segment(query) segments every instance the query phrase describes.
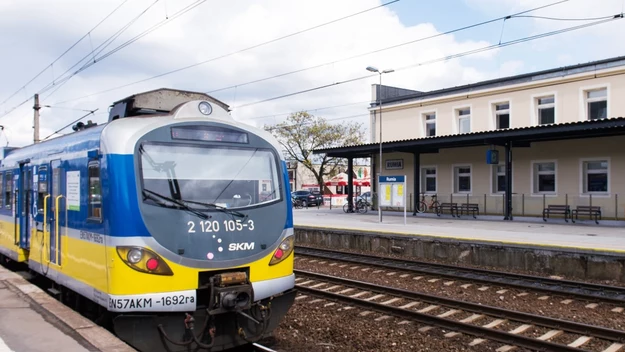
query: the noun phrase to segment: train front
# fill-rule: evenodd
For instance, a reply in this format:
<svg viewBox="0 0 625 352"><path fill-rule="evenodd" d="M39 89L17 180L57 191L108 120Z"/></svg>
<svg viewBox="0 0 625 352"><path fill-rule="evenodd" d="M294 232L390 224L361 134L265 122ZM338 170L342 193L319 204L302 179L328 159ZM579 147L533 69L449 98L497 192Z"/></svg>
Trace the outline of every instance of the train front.
<svg viewBox="0 0 625 352"><path fill-rule="evenodd" d="M172 116L140 119L147 132L128 142L134 145L134 181L137 197L138 219L130 219L132 214L118 215L117 229L125 216L124 231L145 232L144 236L126 238L118 241L115 249L118 262L109 273L109 310L117 313L113 321L116 335L141 351L178 351L197 350L218 351L255 341L276 328L293 303L295 297L293 267L293 227L286 168L278 153L275 141L257 130L252 131L213 111L196 101L181 106ZM198 115L198 110L203 114L209 113L205 120L189 118ZM119 129L130 125L129 121L119 121Z"/></svg>

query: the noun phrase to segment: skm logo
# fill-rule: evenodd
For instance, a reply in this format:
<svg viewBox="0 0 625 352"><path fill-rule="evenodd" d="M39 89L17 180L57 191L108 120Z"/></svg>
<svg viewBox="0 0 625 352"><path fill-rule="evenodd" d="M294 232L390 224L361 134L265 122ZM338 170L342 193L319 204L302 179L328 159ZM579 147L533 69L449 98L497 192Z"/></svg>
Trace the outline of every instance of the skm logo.
<svg viewBox="0 0 625 352"><path fill-rule="evenodd" d="M254 248L254 242L249 243L247 242L243 242L241 243L233 243L229 244L229 248L228 246L229 251L251 250L255 249Z"/></svg>

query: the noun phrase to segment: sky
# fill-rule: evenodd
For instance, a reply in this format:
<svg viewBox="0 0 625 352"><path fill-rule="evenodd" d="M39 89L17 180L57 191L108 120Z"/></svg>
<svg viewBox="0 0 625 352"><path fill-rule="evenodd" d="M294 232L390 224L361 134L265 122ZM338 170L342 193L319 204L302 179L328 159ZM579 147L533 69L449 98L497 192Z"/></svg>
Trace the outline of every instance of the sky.
<svg viewBox="0 0 625 352"><path fill-rule="evenodd" d="M0 22L0 97L0 145L23 146L33 142L33 95L39 92L41 101L40 138L72 132L71 127L55 132L91 111L99 109L83 120L104 123L108 120L108 108L113 102L133 94L162 87L205 92L229 105L234 119L256 126L282 122L290 113L304 110L335 123L360 122L368 139L368 102L371 98L371 87L380 77L365 70L368 65L396 71L382 76L383 84L422 91L451 87L485 80L623 55L625 51L621 44L625 36L625 18L556 35L446 60L449 56L565 28L591 23L598 20L588 20L622 13L625 0L451 0L429 1L407 0L297 0L240 0L226 1L202 0L1 0L0 8L4 20ZM552 18L523 17L500 18L550 4L551 6L522 14ZM492 22L449 34L443 33L488 21ZM141 34L127 46L119 46ZM81 66L86 68L73 75Z"/></svg>

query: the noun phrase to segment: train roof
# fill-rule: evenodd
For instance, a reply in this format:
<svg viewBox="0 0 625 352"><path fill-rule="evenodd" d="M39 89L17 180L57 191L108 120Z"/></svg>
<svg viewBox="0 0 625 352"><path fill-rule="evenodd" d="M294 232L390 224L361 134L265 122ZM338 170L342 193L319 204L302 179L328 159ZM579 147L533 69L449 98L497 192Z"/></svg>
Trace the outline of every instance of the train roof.
<svg viewBox="0 0 625 352"><path fill-rule="evenodd" d="M198 100L207 101L220 107L226 111L230 111L229 106L223 102L205 93L165 88L162 88L135 94L114 102L111 107L109 114L109 122L120 118L144 115L165 114L172 112L172 110L181 104L191 101Z"/></svg>
<svg viewBox="0 0 625 352"><path fill-rule="evenodd" d="M42 142L21 147L8 147L0 148L0 167L10 167L18 164L20 161L28 159L40 159L49 157L51 155L63 153L70 153L89 150L98 148L102 131L108 124L97 125L80 131L61 136Z"/></svg>

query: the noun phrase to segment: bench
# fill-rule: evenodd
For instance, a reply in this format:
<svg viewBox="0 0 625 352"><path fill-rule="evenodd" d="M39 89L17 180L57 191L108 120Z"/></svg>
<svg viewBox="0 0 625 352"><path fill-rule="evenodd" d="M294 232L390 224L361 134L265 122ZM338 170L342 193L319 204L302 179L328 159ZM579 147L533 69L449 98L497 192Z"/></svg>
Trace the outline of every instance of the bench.
<svg viewBox="0 0 625 352"><path fill-rule="evenodd" d="M473 217L476 218L476 212L478 216L479 214L479 205L476 203L466 203L460 205L460 215L461 215L465 212L466 212L468 216L469 212L472 212Z"/></svg>
<svg viewBox="0 0 625 352"><path fill-rule="evenodd" d="M567 217L571 215L570 205L548 205L543 211L543 221L547 221L545 217L549 218L550 214L563 214L565 222L568 222Z"/></svg>
<svg viewBox="0 0 625 352"><path fill-rule="evenodd" d="M458 214L458 210L457 203L440 203L436 208L437 216L441 216L439 215L445 210L449 210L453 218L454 216L455 218L454 211Z"/></svg>
<svg viewBox="0 0 625 352"><path fill-rule="evenodd" d="M572 212L572 214L571 219L574 224L576 218L577 220L579 219L579 215L580 213L587 214L592 220L592 216L594 215L595 221L598 225L598 220L601 219L601 208L598 206L577 206ZM572 218L575 216L575 219Z"/></svg>

